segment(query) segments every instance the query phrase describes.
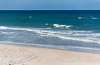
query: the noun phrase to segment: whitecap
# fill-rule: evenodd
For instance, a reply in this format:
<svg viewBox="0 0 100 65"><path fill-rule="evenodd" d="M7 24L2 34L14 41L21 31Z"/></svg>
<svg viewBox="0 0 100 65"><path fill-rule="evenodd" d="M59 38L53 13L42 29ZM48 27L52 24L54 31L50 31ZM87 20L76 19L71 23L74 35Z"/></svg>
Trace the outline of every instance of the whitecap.
<svg viewBox="0 0 100 65"><path fill-rule="evenodd" d="M99 19L96 17L91 17L93 16L89 17L78 17L78 19Z"/></svg>
<svg viewBox="0 0 100 65"><path fill-rule="evenodd" d="M0 26L0 29L7 29L9 27L4 26Z"/></svg>
<svg viewBox="0 0 100 65"><path fill-rule="evenodd" d="M91 15L91 19L99 19L96 17L92 17Z"/></svg>
<svg viewBox="0 0 100 65"><path fill-rule="evenodd" d="M82 17L78 17L78 19L82 19Z"/></svg>
<svg viewBox="0 0 100 65"><path fill-rule="evenodd" d="M48 25L48 23L45 24Z"/></svg>
<svg viewBox="0 0 100 65"><path fill-rule="evenodd" d="M65 25L53 24L54 27L61 28L68 28L72 26L70 25Z"/></svg>

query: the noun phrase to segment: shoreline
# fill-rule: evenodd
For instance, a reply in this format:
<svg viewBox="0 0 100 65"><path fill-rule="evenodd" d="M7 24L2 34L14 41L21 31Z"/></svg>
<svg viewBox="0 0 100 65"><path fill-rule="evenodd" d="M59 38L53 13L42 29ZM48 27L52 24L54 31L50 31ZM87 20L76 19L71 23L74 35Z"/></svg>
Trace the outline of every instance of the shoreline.
<svg viewBox="0 0 100 65"><path fill-rule="evenodd" d="M0 44L9 45L20 46L24 47L22 46L26 47L30 47L31 49L31 47L38 48L51 49L58 50L67 51L71 51L76 52L74 51L78 52L82 52L89 53L93 53L100 54L100 52L89 51L85 51L75 50L64 49L51 47L41 46L37 46L31 45L33 46L29 45L24 45L20 44L22 45L18 44L10 44L4 43L0 43Z"/></svg>
<svg viewBox="0 0 100 65"><path fill-rule="evenodd" d="M99 63L100 58L100 54L98 53L88 52L76 51L64 50L60 49L48 48L41 47L29 46L19 45L5 44L1 44L0 42L0 65L34 65L32 64L37 65L67 65L65 64L72 65L100 65L100 61Z"/></svg>

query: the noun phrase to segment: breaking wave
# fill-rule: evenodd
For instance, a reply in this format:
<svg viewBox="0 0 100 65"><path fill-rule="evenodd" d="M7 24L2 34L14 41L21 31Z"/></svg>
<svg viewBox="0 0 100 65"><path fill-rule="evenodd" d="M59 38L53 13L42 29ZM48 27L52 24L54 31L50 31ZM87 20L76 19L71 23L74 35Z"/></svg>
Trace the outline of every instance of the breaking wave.
<svg viewBox="0 0 100 65"><path fill-rule="evenodd" d="M64 31L57 30L53 30L46 28L45 29L39 28L16 28L12 27L0 26L0 29L5 30L16 30L25 31L34 32L33 35L34 33L39 35L40 36L50 37L54 37L62 39L69 40L79 41L86 42L95 43L99 43L100 45L100 39L99 41L100 34L98 33L93 33L90 31L83 31L69 30L62 30ZM7 32L5 33L6 32L1 32L2 35L3 33L7 34ZM64 25L62 25L62 26L66 26ZM55 25L56 26L59 24ZM69 25L68 27L70 27ZM13 31L12 33L14 33ZM61 26L61 25L60 25L60 26Z"/></svg>
<svg viewBox="0 0 100 65"><path fill-rule="evenodd" d="M69 28L73 26L69 25L65 25L53 24L54 27L61 28Z"/></svg>

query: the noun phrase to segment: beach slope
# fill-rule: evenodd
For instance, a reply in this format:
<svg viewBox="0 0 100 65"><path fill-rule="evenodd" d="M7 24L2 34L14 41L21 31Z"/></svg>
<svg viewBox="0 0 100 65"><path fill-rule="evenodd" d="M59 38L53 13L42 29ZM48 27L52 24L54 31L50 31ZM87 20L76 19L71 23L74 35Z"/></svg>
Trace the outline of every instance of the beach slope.
<svg viewBox="0 0 100 65"><path fill-rule="evenodd" d="M75 51L60 50L56 49L44 48L40 47L28 46L15 45L5 44L0 44L0 65L100 65L100 54L96 53L81 52Z"/></svg>

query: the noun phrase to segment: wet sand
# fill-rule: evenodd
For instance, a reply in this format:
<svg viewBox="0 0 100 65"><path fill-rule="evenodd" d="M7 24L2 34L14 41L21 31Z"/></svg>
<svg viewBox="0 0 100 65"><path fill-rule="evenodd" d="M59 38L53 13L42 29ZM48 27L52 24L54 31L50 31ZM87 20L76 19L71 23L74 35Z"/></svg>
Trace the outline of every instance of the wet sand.
<svg viewBox="0 0 100 65"><path fill-rule="evenodd" d="M100 54L98 53L96 53L82 52L76 51L62 50L56 49L44 48L40 47L28 46L16 45L4 44L0 44L0 65L100 65Z"/></svg>

